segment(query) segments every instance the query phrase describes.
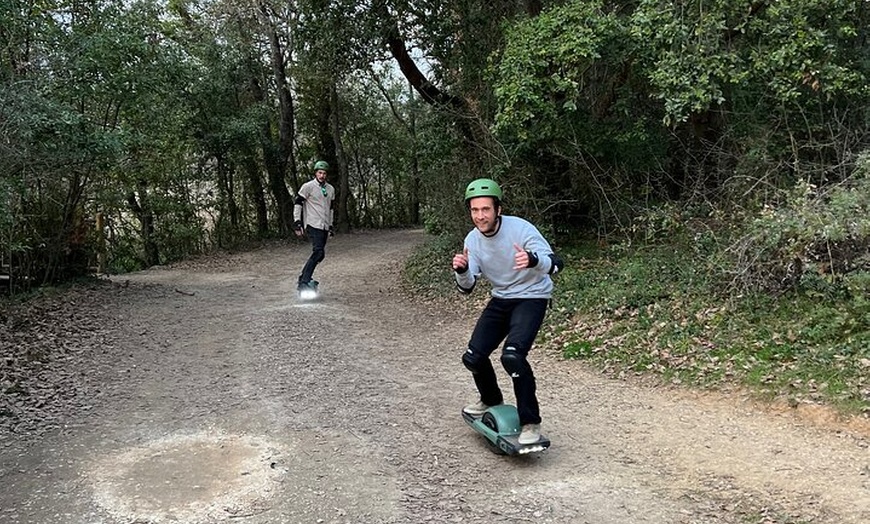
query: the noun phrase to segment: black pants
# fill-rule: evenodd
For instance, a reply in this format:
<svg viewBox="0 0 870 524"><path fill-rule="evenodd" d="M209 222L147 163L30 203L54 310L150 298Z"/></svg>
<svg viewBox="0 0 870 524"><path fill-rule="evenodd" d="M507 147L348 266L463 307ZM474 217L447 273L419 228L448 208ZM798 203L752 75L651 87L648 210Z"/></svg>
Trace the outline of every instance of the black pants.
<svg viewBox="0 0 870 524"><path fill-rule="evenodd" d="M497 382L496 374L489 357L503 340L505 341L502 353L514 351L520 355L524 364L519 372L512 373L512 380L521 424L533 424L541 422L539 407L536 395L536 381L532 370L526 359L544 319L549 301L545 299L506 299L492 298L489 302L478 320L469 343L468 354L463 357L467 366L469 361L472 363L474 380L480 394L482 402L488 405L495 405L503 402L503 396Z"/></svg>
<svg viewBox="0 0 870 524"><path fill-rule="evenodd" d="M312 252L303 269L298 281L299 284L306 284L311 280L316 267L325 257L325 247L328 236L328 230L318 229L307 225L306 233L310 240L312 245Z"/></svg>

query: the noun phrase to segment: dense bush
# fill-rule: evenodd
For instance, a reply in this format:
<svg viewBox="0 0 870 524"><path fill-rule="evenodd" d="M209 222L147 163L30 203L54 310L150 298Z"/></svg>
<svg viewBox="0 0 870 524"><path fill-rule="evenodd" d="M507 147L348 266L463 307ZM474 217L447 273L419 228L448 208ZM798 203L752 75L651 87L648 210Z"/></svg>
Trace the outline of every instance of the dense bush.
<svg viewBox="0 0 870 524"><path fill-rule="evenodd" d="M732 262L733 279L740 287L780 291L796 287L817 286L823 283L829 286L842 284L843 279L857 271L870 271L870 158L864 156L854 174L841 182L821 188L801 181L791 190L783 193L782 201L764 207L758 215L746 225L746 232L724 253Z"/></svg>

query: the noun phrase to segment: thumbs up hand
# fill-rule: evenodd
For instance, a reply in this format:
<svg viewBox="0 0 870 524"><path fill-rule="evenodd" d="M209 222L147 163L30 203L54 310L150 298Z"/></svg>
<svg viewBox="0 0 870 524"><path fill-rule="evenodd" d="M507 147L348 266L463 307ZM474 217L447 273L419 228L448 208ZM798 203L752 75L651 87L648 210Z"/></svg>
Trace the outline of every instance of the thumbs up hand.
<svg viewBox="0 0 870 524"><path fill-rule="evenodd" d="M515 242L513 246L516 252L514 256L515 264L513 269L517 270L524 269L529 267L529 253L516 243Z"/></svg>
<svg viewBox="0 0 870 524"><path fill-rule="evenodd" d="M461 274L468 270L468 249L464 248L462 253L458 253L454 255L452 262L452 266L454 271Z"/></svg>
<svg viewBox="0 0 870 524"><path fill-rule="evenodd" d="M513 269L518 270L536 267L539 261L537 254L527 250L515 243L514 248L516 252L514 256L515 264Z"/></svg>

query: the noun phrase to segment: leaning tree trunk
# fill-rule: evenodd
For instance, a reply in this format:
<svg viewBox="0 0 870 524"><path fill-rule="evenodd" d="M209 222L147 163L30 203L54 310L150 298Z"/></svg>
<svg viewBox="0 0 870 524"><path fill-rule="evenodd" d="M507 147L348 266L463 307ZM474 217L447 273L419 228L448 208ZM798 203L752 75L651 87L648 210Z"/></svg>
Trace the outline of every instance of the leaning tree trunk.
<svg viewBox="0 0 870 524"><path fill-rule="evenodd" d="M382 32L390 51L404 77L425 102L450 115L462 140L463 156L467 161L481 169L480 161L483 157L480 152L492 140L489 132L466 99L438 88L419 68L409 52L405 43L400 34L398 24L389 14L382 3L375 3L375 9L383 19Z"/></svg>

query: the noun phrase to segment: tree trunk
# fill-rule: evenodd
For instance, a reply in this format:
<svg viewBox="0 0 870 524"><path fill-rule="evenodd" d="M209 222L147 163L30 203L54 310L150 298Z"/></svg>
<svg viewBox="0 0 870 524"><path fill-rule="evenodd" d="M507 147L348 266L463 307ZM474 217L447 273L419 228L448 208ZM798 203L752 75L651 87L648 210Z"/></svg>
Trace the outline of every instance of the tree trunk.
<svg viewBox="0 0 870 524"><path fill-rule="evenodd" d="M105 232L105 220L103 212L97 212L95 218L95 226L97 243L96 247L97 251L97 273L101 275L108 273L107 268L107 244Z"/></svg>
<svg viewBox="0 0 870 524"><path fill-rule="evenodd" d="M420 179L417 141L418 139L416 129L416 111L411 111L409 119L409 129L412 140L412 157L411 176L409 192L409 202L408 217L410 224L417 225L421 223L420 210L420 197L421 181ZM417 102L413 98L413 89L409 95L413 104Z"/></svg>
<svg viewBox="0 0 870 524"><path fill-rule="evenodd" d="M269 231L267 207L259 168L254 159L254 155L252 151L247 151L244 155L244 164L247 177L247 188L249 196L255 209L257 234L259 238L264 238L268 237Z"/></svg>
<svg viewBox="0 0 870 524"><path fill-rule="evenodd" d="M269 15L265 5L261 2L259 6L261 23L267 28L270 46L270 59L274 81L278 89L279 117L278 155L283 165L283 170L285 174L289 171L294 188L299 186L296 162L293 153L293 139L295 132L295 109L291 91L287 79L286 64L291 62L291 56L285 58L277 30Z"/></svg>
<svg viewBox="0 0 870 524"><path fill-rule="evenodd" d="M52 231L53 237L47 246L41 285L64 280L86 274L88 265L88 255L86 247L86 227L82 200L88 177L79 173L71 173L66 198L61 211L61 220L58 228Z"/></svg>
<svg viewBox="0 0 870 524"><path fill-rule="evenodd" d="M284 179L285 171L272 144L268 139L269 129L270 127L267 121L262 132L264 136L263 145L264 163L268 174L269 186L271 192L276 203L278 218L278 229L281 236L286 236L292 231L293 215L293 201L292 196L288 189Z"/></svg>
<svg viewBox="0 0 870 524"><path fill-rule="evenodd" d="M156 242L154 238L154 216L149 204L147 182L139 181L138 200L136 192L132 191L128 194L127 201L130 208L140 223L140 233L142 238L144 251L144 264L146 268L152 266L159 265L159 250Z"/></svg>
<svg viewBox="0 0 870 524"><path fill-rule="evenodd" d="M340 108L337 90L333 82L330 87L330 104L331 108L330 119L330 125L337 163L339 178L338 183L339 189L337 199L338 208L335 213L337 225L336 230L347 233L350 229L348 210L348 203L349 187L347 163L341 137L340 116Z"/></svg>
<svg viewBox="0 0 870 524"><path fill-rule="evenodd" d="M261 124L260 139L264 163L268 176L269 188L275 201L277 210L278 229L281 236L286 236L292 231L293 213L293 207L292 198L284 179L286 168L286 163L282 158L279 150L272 139L271 124L267 117ZM259 104L264 105L264 94L256 77L252 76L249 81L249 85L252 96Z"/></svg>
<svg viewBox="0 0 870 524"><path fill-rule="evenodd" d="M220 202L217 228L218 236L218 247L226 247L228 241L232 243L238 231L239 213L235 198L233 185L233 169L226 163L221 155L216 156L217 166L217 177L218 187L220 194ZM226 219L225 214L229 219L229 228L224 226ZM223 238L228 235L230 238Z"/></svg>

